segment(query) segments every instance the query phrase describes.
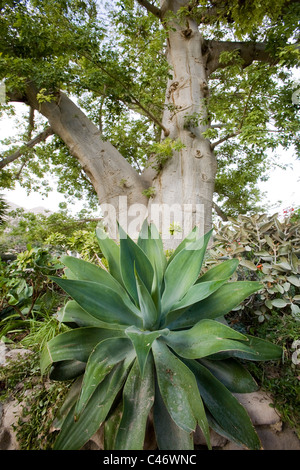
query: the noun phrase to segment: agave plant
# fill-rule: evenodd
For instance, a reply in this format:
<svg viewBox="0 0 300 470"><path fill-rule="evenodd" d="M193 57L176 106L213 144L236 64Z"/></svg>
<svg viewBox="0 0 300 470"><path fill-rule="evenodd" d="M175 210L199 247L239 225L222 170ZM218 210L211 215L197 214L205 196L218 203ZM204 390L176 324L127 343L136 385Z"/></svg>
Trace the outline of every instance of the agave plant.
<svg viewBox="0 0 300 470"><path fill-rule="evenodd" d="M261 444L247 413L233 394L257 390L257 384L239 360L279 360L282 353L281 348L265 341L243 334L227 326L223 316L262 286L257 282L231 282L230 278L238 266L236 258L223 262L201 275L201 268L211 232L201 237L195 228L167 260L162 241L155 226L145 221L136 244L120 227L120 244L115 243L101 229L97 230L98 243L109 265L108 271L78 258L65 256L62 260L66 267L66 278L51 278L73 299L68 301L61 315L61 321L72 328L53 338L42 353L41 366L43 373L50 368L50 378L57 380L74 380L69 393L56 419L56 426L60 429L54 449L67 450L80 449L99 428L103 425L105 449L140 450L144 446L147 421L150 413L153 418L157 447L163 450L190 450L194 448L193 433L199 424L210 450L210 428L249 449L261 449Z"/></svg>

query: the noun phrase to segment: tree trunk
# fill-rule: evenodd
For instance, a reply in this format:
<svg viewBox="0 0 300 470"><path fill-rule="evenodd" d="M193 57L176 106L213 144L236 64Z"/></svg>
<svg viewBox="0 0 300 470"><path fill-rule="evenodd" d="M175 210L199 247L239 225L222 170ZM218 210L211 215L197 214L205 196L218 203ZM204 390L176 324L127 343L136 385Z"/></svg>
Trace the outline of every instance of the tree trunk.
<svg viewBox="0 0 300 470"><path fill-rule="evenodd" d="M208 127L207 101L209 97L206 68L206 59L202 53L202 38L195 21L189 20L184 27L173 20L168 26L170 28L167 47L167 55L173 74L167 86L163 124L170 132L168 137L174 140L178 140L185 146L180 150L175 152L162 169L155 177L152 184L156 188L155 195L151 200L150 211L154 213L153 221L158 220L158 212L157 205L159 205L164 223L162 229L165 246L172 248L178 244L178 239L185 237L194 225L198 225L202 233L208 232L212 225L212 212L214 184L217 167L216 159L209 141L201 135ZM179 231L170 239L170 224L180 227ZM176 8L175 1L172 6Z"/></svg>

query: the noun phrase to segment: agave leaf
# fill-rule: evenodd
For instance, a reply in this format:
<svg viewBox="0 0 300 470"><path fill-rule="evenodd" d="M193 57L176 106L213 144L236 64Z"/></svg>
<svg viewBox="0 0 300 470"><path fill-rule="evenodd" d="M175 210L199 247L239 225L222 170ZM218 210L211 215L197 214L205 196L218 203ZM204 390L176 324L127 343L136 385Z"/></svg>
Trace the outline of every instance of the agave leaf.
<svg viewBox="0 0 300 470"><path fill-rule="evenodd" d="M156 370L159 389L165 405L170 415L177 425L186 432L190 432L195 430L197 421L205 436L209 447L210 447L209 429L201 397L199 393L194 375L179 358L174 355L162 341L156 340L152 346Z"/></svg>
<svg viewBox="0 0 300 470"><path fill-rule="evenodd" d="M115 441L118 430L122 417L123 404L121 400L115 409L109 415L105 421L104 426L104 450L113 450L115 447Z"/></svg>
<svg viewBox="0 0 300 470"><path fill-rule="evenodd" d="M117 364L122 361L128 356L132 361L135 355L129 354L134 352L131 342L126 338L108 338L98 343L92 352L87 362L80 395L75 410L75 415L77 416L82 412L98 385L103 381L105 377L113 368Z"/></svg>
<svg viewBox="0 0 300 470"><path fill-rule="evenodd" d="M96 230L96 237L101 250L108 263L109 267L110 274L123 286L123 281L121 273L120 262L120 248L107 234L102 228L98 227Z"/></svg>
<svg viewBox="0 0 300 470"><path fill-rule="evenodd" d="M243 359L254 361L261 361L280 360L282 357L283 351L282 347L262 339L246 335L248 341L248 345L250 349L249 351L234 351L232 356L237 357Z"/></svg>
<svg viewBox="0 0 300 470"><path fill-rule="evenodd" d="M167 260L164 251L162 240L158 231L154 224L148 224L146 219L143 224L137 243L147 256L151 263L153 267L156 274L156 278L159 288L160 288L167 263Z"/></svg>
<svg viewBox="0 0 300 470"><path fill-rule="evenodd" d="M239 262L237 259L232 259L225 261L211 268L199 278L196 282L196 284L204 282L212 281L216 280L229 279L236 270L238 266Z"/></svg>
<svg viewBox="0 0 300 470"><path fill-rule="evenodd" d="M199 359L199 362L204 366L221 382L228 388L228 390L234 393L248 393L256 391L259 388L258 385L247 369L234 359L229 358L224 360L210 360L206 358L204 359Z"/></svg>
<svg viewBox="0 0 300 470"><path fill-rule="evenodd" d="M143 450L147 420L149 414L154 402L154 367L152 357L149 355L145 367L145 375L143 379L139 372L139 365L137 359L134 363L126 381L123 393L123 412L122 417L115 442L115 449L138 450Z"/></svg>
<svg viewBox="0 0 300 470"><path fill-rule="evenodd" d="M246 336L219 322L211 320L202 320L188 330L176 332L171 331L167 337L164 337L165 342L178 354L185 358L193 359L200 358L217 353L221 351L236 350L251 352L251 349L241 341L247 341Z"/></svg>
<svg viewBox="0 0 300 470"><path fill-rule="evenodd" d="M150 293L152 292L152 288L154 275L154 271L152 265L144 251L127 235L121 227L119 227L120 235L120 249L121 271L123 282L128 292L138 305L138 297L135 274L135 269L139 276ZM134 325L134 322L130 323Z"/></svg>
<svg viewBox="0 0 300 470"><path fill-rule="evenodd" d="M192 306L182 314L179 318L169 325L171 329L185 328L191 326L192 326L200 320L205 318L214 319L218 318L230 312L234 308L238 306L248 296L262 288L262 286L259 282L249 281L238 281L234 282L230 282L222 286L210 296Z"/></svg>
<svg viewBox="0 0 300 470"><path fill-rule="evenodd" d="M177 426L175 422L171 417L165 405L158 386L156 382L155 393L155 400L153 410L153 414L155 433L159 450L194 450L193 434L184 430Z"/></svg>
<svg viewBox="0 0 300 470"><path fill-rule="evenodd" d="M75 404L64 421L60 432L54 446L54 450L79 450L99 428L101 424L105 419L114 401L126 378L128 371L124 364L120 363L115 368L103 381L99 384L80 417L77 422L74 419Z"/></svg>
<svg viewBox="0 0 300 470"><path fill-rule="evenodd" d="M150 329L156 325L158 320L158 312L155 304L150 293L139 276L135 269L136 285L140 309L143 320L143 325L145 329Z"/></svg>
<svg viewBox="0 0 300 470"><path fill-rule="evenodd" d="M118 326L103 322L89 314L78 305L74 300L69 300L65 306L62 310L62 312L59 316L59 321L71 327L74 323L80 327L86 327L91 326L100 327L108 329L116 329ZM125 328L120 326L120 330Z"/></svg>
<svg viewBox="0 0 300 470"><path fill-rule="evenodd" d="M43 374L50 364L54 362L58 362L68 360L75 360L83 362L87 362L90 353L99 342L107 338L118 337L122 336L122 332L115 330L111 330L93 327L85 327L68 331L55 337L48 342L41 355L41 370Z"/></svg>
<svg viewBox="0 0 300 470"><path fill-rule="evenodd" d="M194 304L199 301L205 299L218 289L225 283L227 279L212 281L203 282L198 284L193 285L188 291L186 295L178 302L174 305L171 311L166 314L165 319L163 325L166 326L171 323L179 317L189 306Z"/></svg>
<svg viewBox="0 0 300 470"><path fill-rule="evenodd" d="M162 315L166 315L171 310L174 305L182 299L189 289L196 281L199 275L204 257L207 245L211 235L212 231L211 231L196 241L185 246L172 260L167 267L164 276L164 282L165 286L162 298Z"/></svg>
<svg viewBox="0 0 300 470"><path fill-rule="evenodd" d="M66 360L68 361L63 361L53 364L50 370L49 376L50 380L55 380L60 381L71 380L83 374L86 366L85 362L74 360Z"/></svg>
<svg viewBox="0 0 300 470"><path fill-rule="evenodd" d="M168 329L161 330L155 331L147 331L141 330L133 326L126 329L125 333L132 342L136 352L141 375L143 378L144 376L145 366L147 361L148 355L150 351L153 341L162 335L168 335L169 331Z"/></svg>
<svg viewBox="0 0 300 470"><path fill-rule="evenodd" d="M56 429L61 429L63 423L69 413L76 403L77 400L81 389L81 387L83 376L79 376L74 382L71 386L64 401L64 402L60 408L53 422L53 427Z"/></svg>
<svg viewBox="0 0 300 470"><path fill-rule="evenodd" d="M178 253L184 249L190 244L191 244L200 238L200 231L199 227L195 226L186 238L184 238L171 255L168 260L168 264L176 257Z"/></svg>
<svg viewBox="0 0 300 470"><path fill-rule="evenodd" d="M206 368L197 361L187 360L185 363L195 375L201 395L206 406L216 421L234 441L243 445L252 450L261 450L261 444L249 417L245 409L220 381L213 376Z"/></svg>
<svg viewBox="0 0 300 470"><path fill-rule="evenodd" d="M61 259L62 263L66 265L76 276L77 280L85 280L99 283L118 291L121 287L118 281L107 271L96 265L81 259L70 256L63 256Z"/></svg>
<svg viewBox="0 0 300 470"><path fill-rule="evenodd" d="M121 291L117 292L108 287L95 282L75 280L70 280L52 277L51 279L53 280L67 293L85 310L91 315L105 323L124 325L128 325L135 324L142 325L142 321L139 310L123 295Z"/></svg>

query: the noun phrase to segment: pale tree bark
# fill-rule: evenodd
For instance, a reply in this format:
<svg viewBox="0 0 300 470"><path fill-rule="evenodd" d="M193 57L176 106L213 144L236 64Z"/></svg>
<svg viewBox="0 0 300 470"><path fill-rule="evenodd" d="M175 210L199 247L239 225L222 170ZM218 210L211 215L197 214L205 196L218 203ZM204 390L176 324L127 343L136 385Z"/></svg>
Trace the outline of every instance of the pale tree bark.
<svg viewBox="0 0 300 470"><path fill-rule="evenodd" d="M212 225L212 210L215 174L217 169L216 159L209 141L203 137L203 133L208 127L207 102L209 98L206 67L206 60L202 52L203 41L195 21L188 19L184 27L174 19L170 19L167 25L169 29L167 48L167 58L172 70L172 78L168 80L163 123L170 133L168 137L174 140L178 140L185 146L179 151L175 152L159 173L155 177L152 184L157 190L151 202L152 206L160 205L162 209L162 219L165 223L164 236L168 237L169 221L181 227L181 231L177 233L174 241L167 242L168 247L174 248L178 242L176 238L186 236L192 226L197 224L203 233L209 231ZM169 12L171 7L173 14L187 2L175 1L173 2L162 2L161 6L162 12ZM173 220L167 217L173 207L175 212ZM179 212L175 211L178 205Z"/></svg>
<svg viewBox="0 0 300 470"><path fill-rule="evenodd" d="M110 142L103 141L99 130L78 107L78 106L63 93L59 93L55 100L49 102L39 103L37 99L37 91L33 85L28 85L26 93L26 99L29 104L47 118L53 132L61 138L68 147L70 152L80 163L85 173L91 182L97 194L101 208L111 236L117 238L117 220L121 225L130 227L131 221L136 218L136 213L139 208L141 213L140 218L144 218L148 200L142 193L146 187L144 180Z"/></svg>
<svg viewBox="0 0 300 470"><path fill-rule="evenodd" d="M155 189L155 196L151 199L150 210L160 206L164 224L163 233L167 239L170 221L181 227L182 232L177 234L178 239L187 234L191 226L198 225L202 234L211 229L213 207L220 216L220 209L216 210L216 206L213 201L214 187L217 165L214 148L221 143L239 134L241 129L212 144L203 135L210 126L208 111L209 97L209 77L215 70L227 66L220 61L220 53L236 51L242 60L243 67L247 67L254 61L260 61L271 64L275 63L274 57L267 51L267 45L263 43L205 40L199 30L197 21L189 16L183 21L176 20L176 14L180 8L188 6L191 2L187 0L160 0L160 10L152 13L161 19L168 30L167 57L173 77L168 81L166 94L165 109L162 122L172 140L179 140L184 146L180 151L175 152L159 173L155 175L148 168L144 175ZM175 240L165 244L173 249L179 241ZM141 5L151 10L147 2L138 0ZM176 214L176 204L181 212ZM175 213L172 220L172 214L172 206ZM222 219L226 218L222 211Z"/></svg>

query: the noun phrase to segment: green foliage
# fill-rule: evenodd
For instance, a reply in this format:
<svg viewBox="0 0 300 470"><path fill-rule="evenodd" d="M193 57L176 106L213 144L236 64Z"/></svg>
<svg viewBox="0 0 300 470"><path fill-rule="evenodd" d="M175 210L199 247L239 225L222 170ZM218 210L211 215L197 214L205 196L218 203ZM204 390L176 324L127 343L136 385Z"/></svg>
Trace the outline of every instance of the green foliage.
<svg viewBox="0 0 300 470"><path fill-rule="evenodd" d="M15 336L26 331L30 326L30 321L49 313L50 310L54 311L58 304L59 296L50 285L48 276L63 267L59 261L50 254L47 250L40 248L33 248L28 244L28 249L22 253L18 254L16 260L8 264L0 263L0 286L1 298L0 305L1 309L0 314L0 337L4 337L8 334Z"/></svg>
<svg viewBox="0 0 300 470"><path fill-rule="evenodd" d="M0 194L0 227L4 225L7 216L8 210L8 205L2 196Z"/></svg>
<svg viewBox="0 0 300 470"><path fill-rule="evenodd" d="M300 228L299 219L293 219L293 211L280 221L278 215L270 216L265 214L250 216L240 216L236 219L230 219L229 224L219 224L216 228L214 247L211 251L211 256L217 258L222 257L235 258L239 259L239 268L236 274L236 278L256 280L262 283L262 288L259 293L246 303L240 306L249 316L255 314L258 321L262 322L269 319L274 312L291 315L295 321L300 322L300 262L299 258L300 250L299 238Z"/></svg>
<svg viewBox="0 0 300 470"><path fill-rule="evenodd" d="M142 190L142 194L149 198L153 197L155 195L156 191L155 187L150 186L150 187L143 191Z"/></svg>
<svg viewBox="0 0 300 470"><path fill-rule="evenodd" d="M261 287L261 283L245 281L229 282L238 265L237 260L229 260L200 274L211 232L200 238L197 230L193 230L188 238L183 241L167 260L164 253L161 239L155 227L144 222L137 244L133 242L120 227L120 246L112 241L102 229L97 230L98 241L109 267L108 271L79 259L68 257L61 259L67 268L65 273L68 278L51 277L71 298L60 315L61 322L71 327L70 331L61 334L49 341L41 356L41 368L44 373L50 367L50 378L60 381L74 379L70 392L55 421L55 426L61 430L53 449L80 449L104 422L106 449L143 450L147 419L152 407L157 444L160 449L193 449L192 435L198 423L204 434L210 449L209 426L226 434L230 439L252 449L260 449L260 442L244 409L232 394L254 391L257 385L238 359L258 361L279 360L283 350L276 345L231 329L222 317ZM172 429L172 433L166 433L166 429Z"/></svg>
<svg viewBox="0 0 300 470"><path fill-rule="evenodd" d="M65 397L70 387L70 383L53 383L49 384L40 374L39 363L39 354L35 352L31 354L23 355L8 362L0 371L0 401L5 401L7 398L15 400L22 405L22 413L14 427L19 446L21 450L45 450L52 448L55 435L51 429L53 419L57 411L58 405Z"/></svg>
<svg viewBox="0 0 300 470"><path fill-rule="evenodd" d="M8 217L5 231L0 234L0 246L2 251L22 251L26 250L26 245L29 243L36 248L44 248L50 245L52 250L58 253L67 249L83 253L86 257L89 253L92 257L94 252L92 247L96 245L96 239L94 233L97 221L89 218L89 213L76 216L71 216L65 211L53 213L37 214L20 209L8 212Z"/></svg>
<svg viewBox="0 0 300 470"><path fill-rule="evenodd" d="M168 137L159 143L154 143L151 147L151 153L154 159L154 163L152 162L148 164L157 171L161 171L164 166L169 159L172 158L174 151L179 151L186 146L178 139L175 141Z"/></svg>

